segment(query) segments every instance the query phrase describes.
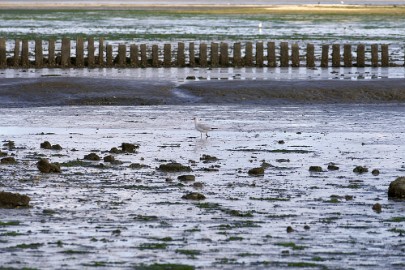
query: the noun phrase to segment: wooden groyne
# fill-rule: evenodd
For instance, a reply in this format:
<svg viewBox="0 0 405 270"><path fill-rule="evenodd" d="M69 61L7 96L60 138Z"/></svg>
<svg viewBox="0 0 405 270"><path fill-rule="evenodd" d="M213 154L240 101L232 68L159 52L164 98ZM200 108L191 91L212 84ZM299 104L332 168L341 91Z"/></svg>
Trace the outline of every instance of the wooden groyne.
<svg viewBox="0 0 405 270"><path fill-rule="evenodd" d="M274 42L247 42L243 44L238 42L233 44L212 42L211 44L201 43L197 45L193 42L186 44L182 42L177 43L177 47L172 48L172 44L164 44L163 46L142 44L119 44L115 46L107 43L102 37L96 42L92 36L84 40L81 36L74 39L64 38L58 42L52 39L44 41L39 39L33 41L25 40L14 40L14 49L10 51L5 50L8 41L4 38L0 38L0 68L77 68L118 67L122 68L167 67L291 67L306 67L310 68L321 67L382 67L399 66L397 64L390 62L389 46L385 44L374 44L370 45L360 44L355 45L349 44L323 44L317 51L314 44L306 44L306 48L301 48L295 43L280 42L278 45ZM321 53L315 56L316 51Z"/></svg>

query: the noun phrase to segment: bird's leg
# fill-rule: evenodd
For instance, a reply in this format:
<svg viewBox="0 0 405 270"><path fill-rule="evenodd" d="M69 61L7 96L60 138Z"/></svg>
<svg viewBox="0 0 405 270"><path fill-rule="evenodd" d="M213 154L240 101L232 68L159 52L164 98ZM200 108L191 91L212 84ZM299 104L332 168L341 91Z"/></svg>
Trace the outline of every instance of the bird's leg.
<svg viewBox="0 0 405 270"><path fill-rule="evenodd" d="M206 138L210 137L207 132L206 134Z"/></svg>

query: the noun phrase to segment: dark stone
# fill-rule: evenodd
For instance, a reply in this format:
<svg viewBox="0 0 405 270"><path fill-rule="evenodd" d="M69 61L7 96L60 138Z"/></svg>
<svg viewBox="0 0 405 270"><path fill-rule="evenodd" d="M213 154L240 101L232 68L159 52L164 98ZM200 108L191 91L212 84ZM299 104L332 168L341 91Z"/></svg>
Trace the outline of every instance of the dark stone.
<svg viewBox="0 0 405 270"><path fill-rule="evenodd" d="M1 152L0 150L0 157L3 157L9 155L5 152Z"/></svg>
<svg viewBox="0 0 405 270"><path fill-rule="evenodd" d="M309 225L305 225L304 228L306 230L310 230L310 226Z"/></svg>
<svg viewBox="0 0 405 270"><path fill-rule="evenodd" d="M51 148L54 150L62 150L62 148L59 144L55 144L54 146L53 144Z"/></svg>
<svg viewBox="0 0 405 270"><path fill-rule="evenodd" d="M159 170L167 172L188 172L192 171L190 167L189 166L185 166L179 163L173 162L172 163L162 164L159 166Z"/></svg>
<svg viewBox="0 0 405 270"><path fill-rule="evenodd" d="M360 174L368 172L368 168L361 166L356 166L353 170L353 172Z"/></svg>
<svg viewBox="0 0 405 270"><path fill-rule="evenodd" d="M218 161L218 158L217 157L204 154L203 154L201 158L200 156L200 160L201 160L205 163L213 162Z"/></svg>
<svg viewBox="0 0 405 270"><path fill-rule="evenodd" d="M129 143L122 143L121 147L123 152L128 153L134 153L136 149L140 148L139 147L139 145L137 145Z"/></svg>
<svg viewBox="0 0 405 270"><path fill-rule="evenodd" d="M182 176L178 176L178 180L181 181L186 182L191 181L195 181L195 176L193 175L180 175Z"/></svg>
<svg viewBox="0 0 405 270"><path fill-rule="evenodd" d="M280 140L279 139L278 144L285 144L285 141L284 140Z"/></svg>
<svg viewBox="0 0 405 270"><path fill-rule="evenodd" d="M44 142L40 144L40 148L45 149L52 149L52 146L49 141L44 141Z"/></svg>
<svg viewBox="0 0 405 270"><path fill-rule="evenodd" d="M380 213L382 211L382 207L381 204L377 203L372 206L372 210L373 210L378 213Z"/></svg>
<svg viewBox="0 0 405 270"><path fill-rule="evenodd" d="M2 164L15 164L16 162L15 158L13 157L4 157L6 158L2 158L0 162Z"/></svg>
<svg viewBox="0 0 405 270"><path fill-rule="evenodd" d="M375 170L372 170L372 175L374 176L378 176L380 173L381 172L377 169L373 169Z"/></svg>
<svg viewBox="0 0 405 270"><path fill-rule="evenodd" d="M29 205L30 197L26 195L23 195L18 193L4 192L0 192L0 208L9 208L24 207L28 207Z"/></svg>
<svg viewBox="0 0 405 270"><path fill-rule="evenodd" d="M195 189L199 189L203 188L203 183L201 182L195 182L194 184L193 182L193 186Z"/></svg>
<svg viewBox="0 0 405 270"><path fill-rule="evenodd" d="M106 162L114 163L115 159L115 157L111 155L107 155L109 156L105 156L103 159L105 163Z"/></svg>
<svg viewBox="0 0 405 270"><path fill-rule="evenodd" d="M290 226L288 226L286 230L288 234L289 233L290 233L294 232L294 229Z"/></svg>
<svg viewBox="0 0 405 270"><path fill-rule="evenodd" d="M255 167L257 168L253 168L248 171L248 174L254 176L259 176L264 175L264 168L262 167Z"/></svg>
<svg viewBox="0 0 405 270"><path fill-rule="evenodd" d="M182 195L182 199L193 200L203 200L207 198L203 195L203 194L195 192L191 192L193 193L189 193L183 196Z"/></svg>
<svg viewBox="0 0 405 270"><path fill-rule="evenodd" d="M323 172L322 167L318 166L310 166L309 169L310 172L322 172L322 170Z"/></svg>
<svg viewBox="0 0 405 270"><path fill-rule="evenodd" d="M196 80L196 77L194 76L188 76L187 75L186 80Z"/></svg>
<svg viewBox="0 0 405 270"><path fill-rule="evenodd" d="M388 197L393 198L405 199L405 177L398 177L396 180L390 183L388 191Z"/></svg>
<svg viewBox="0 0 405 270"><path fill-rule="evenodd" d="M333 163L329 163L327 169L331 171L334 171L339 170L339 167Z"/></svg>
<svg viewBox="0 0 405 270"><path fill-rule="evenodd" d="M100 159L100 158L97 154L93 153L91 153L89 154L84 156L85 161L86 160L99 161Z"/></svg>
<svg viewBox="0 0 405 270"><path fill-rule="evenodd" d="M119 154L121 152L118 148L114 147L110 149L112 150L108 151L113 154Z"/></svg>
<svg viewBox="0 0 405 270"><path fill-rule="evenodd" d="M46 159L40 159L37 164L37 167L41 173L59 173L61 172L60 167L61 166L57 163L48 163L50 162Z"/></svg>

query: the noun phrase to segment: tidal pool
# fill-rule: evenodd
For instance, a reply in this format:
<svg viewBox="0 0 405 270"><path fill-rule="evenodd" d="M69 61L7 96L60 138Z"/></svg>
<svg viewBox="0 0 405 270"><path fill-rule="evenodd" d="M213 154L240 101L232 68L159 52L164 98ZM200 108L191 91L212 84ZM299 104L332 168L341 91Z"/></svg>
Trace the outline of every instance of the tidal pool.
<svg viewBox="0 0 405 270"><path fill-rule="evenodd" d="M19 268L27 267L40 269L102 267L121 269L138 269L155 264L179 264L202 269L277 269L305 267L319 269L404 269L405 203L387 199L388 184L405 173L403 154L405 150L405 108L403 104L337 105L291 105L278 106L156 106L130 107L56 107L0 109L0 138L3 144L14 140L15 148L2 147L2 151L15 157L17 165L0 165L0 190L28 194L31 198L30 209L0 209L0 266ZM102 158L108 155L111 148L120 146L124 142L140 145L137 153L112 154L122 163L83 160L84 155L94 152ZM62 164L62 174L40 174L35 165L41 156ZM196 116L217 129L202 139L193 126L192 116ZM175 161L191 168L192 172L172 173L156 170L159 165ZM181 197L191 192L199 192L206 196L206 200L196 201L186 200ZM45 141L63 146L60 151L40 149L40 143ZM263 176L248 175L249 169L267 165ZM195 175L195 181L181 182L176 177L186 174ZM370 171L359 175L352 171L357 166L366 166ZM375 213L371 207L377 202L382 205L382 213ZM322 172L309 172L309 166L322 166ZM331 171L326 168L332 161L340 170ZM371 174L373 168L381 171L377 177ZM293 231L287 232L289 225Z"/></svg>

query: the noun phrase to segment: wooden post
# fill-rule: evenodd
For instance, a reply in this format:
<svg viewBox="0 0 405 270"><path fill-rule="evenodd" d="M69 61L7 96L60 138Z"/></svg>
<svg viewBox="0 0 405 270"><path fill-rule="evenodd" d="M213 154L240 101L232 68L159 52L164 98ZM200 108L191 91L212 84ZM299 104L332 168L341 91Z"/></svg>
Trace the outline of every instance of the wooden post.
<svg viewBox="0 0 405 270"><path fill-rule="evenodd" d="M178 43L177 58L177 63L178 67L184 67L185 65L185 44L181 42Z"/></svg>
<svg viewBox="0 0 405 270"><path fill-rule="evenodd" d="M145 68L146 66L147 68L147 48L146 44L142 44L140 45L141 57L141 67Z"/></svg>
<svg viewBox="0 0 405 270"><path fill-rule="evenodd" d="M111 44L107 44L106 47L106 66L108 67L112 67L113 65L113 48Z"/></svg>
<svg viewBox="0 0 405 270"><path fill-rule="evenodd" d="M63 38L62 40L61 57L61 66L64 67L69 67L70 65L70 48L71 50L70 44L70 39L68 38Z"/></svg>
<svg viewBox="0 0 405 270"><path fill-rule="evenodd" d="M253 66L253 46L252 42L247 42L246 45L245 49L244 66L249 66L247 67Z"/></svg>
<svg viewBox="0 0 405 270"><path fill-rule="evenodd" d="M357 49L357 58L356 63L357 67L365 67L365 45L363 44L358 44Z"/></svg>
<svg viewBox="0 0 405 270"><path fill-rule="evenodd" d="M98 61L98 65L102 67L103 65L104 67L104 38L100 37L99 40L99 48Z"/></svg>
<svg viewBox="0 0 405 270"><path fill-rule="evenodd" d="M195 50L194 46L195 48L194 42L190 42L189 45L189 63L190 67L194 67L195 65Z"/></svg>
<svg viewBox="0 0 405 270"><path fill-rule="evenodd" d="M389 48L388 44L382 44L381 47L381 66L384 67L389 67Z"/></svg>
<svg viewBox="0 0 405 270"><path fill-rule="evenodd" d="M236 67L242 66L241 49L241 43L234 43L233 60L233 66Z"/></svg>
<svg viewBox="0 0 405 270"><path fill-rule="evenodd" d="M288 67L289 63L289 61L288 42L281 42L280 47L280 67Z"/></svg>
<svg viewBox="0 0 405 270"><path fill-rule="evenodd" d="M76 40L76 59L75 63L76 67L81 68L84 66L84 42L83 37L77 37Z"/></svg>
<svg viewBox="0 0 405 270"><path fill-rule="evenodd" d="M0 68L5 68L7 64L6 46L6 39L0 37Z"/></svg>
<svg viewBox="0 0 405 270"><path fill-rule="evenodd" d="M20 64L20 41L21 40L17 39L15 41L14 53L13 64L14 67L18 67Z"/></svg>
<svg viewBox="0 0 405 270"><path fill-rule="evenodd" d="M344 44L344 66L347 67L352 67L352 51L351 44Z"/></svg>
<svg viewBox="0 0 405 270"><path fill-rule="evenodd" d="M171 53L171 44L164 44L164 64L163 62L164 67L171 67L172 58Z"/></svg>
<svg viewBox="0 0 405 270"><path fill-rule="evenodd" d="M203 43L201 43L199 47L199 65L202 67L206 67L207 65L207 44Z"/></svg>
<svg viewBox="0 0 405 270"><path fill-rule="evenodd" d="M29 67L30 64L29 59L29 45L28 40L22 40L22 44L21 59L21 63L22 67L26 68Z"/></svg>
<svg viewBox="0 0 405 270"><path fill-rule="evenodd" d="M221 42L220 49L220 66L223 67L228 67L229 63L228 46L228 44L224 42Z"/></svg>
<svg viewBox="0 0 405 270"><path fill-rule="evenodd" d="M49 39L48 42L48 66L50 67L54 67L55 65L55 40L53 39Z"/></svg>
<svg viewBox="0 0 405 270"><path fill-rule="evenodd" d="M262 42L257 42L256 45L256 66L259 67L263 67L264 62L263 64L264 58L263 60L264 54L264 47Z"/></svg>
<svg viewBox="0 0 405 270"><path fill-rule="evenodd" d="M88 45L88 53L87 57L88 59L88 63L87 63L89 67L93 67L95 64L95 53L94 38L92 37L88 37L88 41L87 39Z"/></svg>
<svg viewBox="0 0 405 270"><path fill-rule="evenodd" d="M328 67L329 63L329 45L325 44L323 44L322 47L321 65L321 67Z"/></svg>
<svg viewBox="0 0 405 270"><path fill-rule="evenodd" d="M341 56L340 55L340 45L338 44L333 44L332 47L332 67L340 67Z"/></svg>
<svg viewBox="0 0 405 270"><path fill-rule="evenodd" d="M130 61L131 67L137 67L139 66L138 55L138 45L134 44L131 44L130 47Z"/></svg>
<svg viewBox="0 0 405 270"><path fill-rule="evenodd" d="M271 67L275 67L277 66L275 50L275 42L268 42L267 45L267 56L268 66Z"/></svg>
<svg viewBox="0 0 405 270"><path fill-rule="evenodd" d="M299 47L299 45L295 43L296 44L292 44L292 46L291 51L292 49L291 57L292 67L299 67L300 65Z"/></svg>
<svg viewBox="0 0 405 270"><path fill-rule="evenodd" d="M38 69L39 68L43 67L43 51L42 40L40 39L36 39L35 42L35 65Z"/></svg>
<svg viewBox="0 0 405 270"><path fill-rule="evenodd" d="M378 67L378 45L376 44L372 44L371 47L371 63L372 67Z"/></svg>
<svg viewBox="0 0 405 270"><path fill-rule="evenodd" d="M126 45L124 44L119 44L118 47L118 63L117 63L119 67L125 67L126 65Z"/></svg>
<svg viewBox="0 0 405 270"><path fill-rule="evenodd" d="M158 45L154 44L153 46L152 44L152 67L159 67L159 52Z"/></svg>
<svg viewBox="0 0 405 270"><path fill-rule="evenodd" d="M219 62L218 47L218 43L211 43L211 67L218 67Z"/></svg>
<svg viewBox="0 0 405 270"><path fill-rule="evenodd" d="M314 68L315 66L314 46L314 44L307 44L306 59L306 67L310 68Z"/></svg>

